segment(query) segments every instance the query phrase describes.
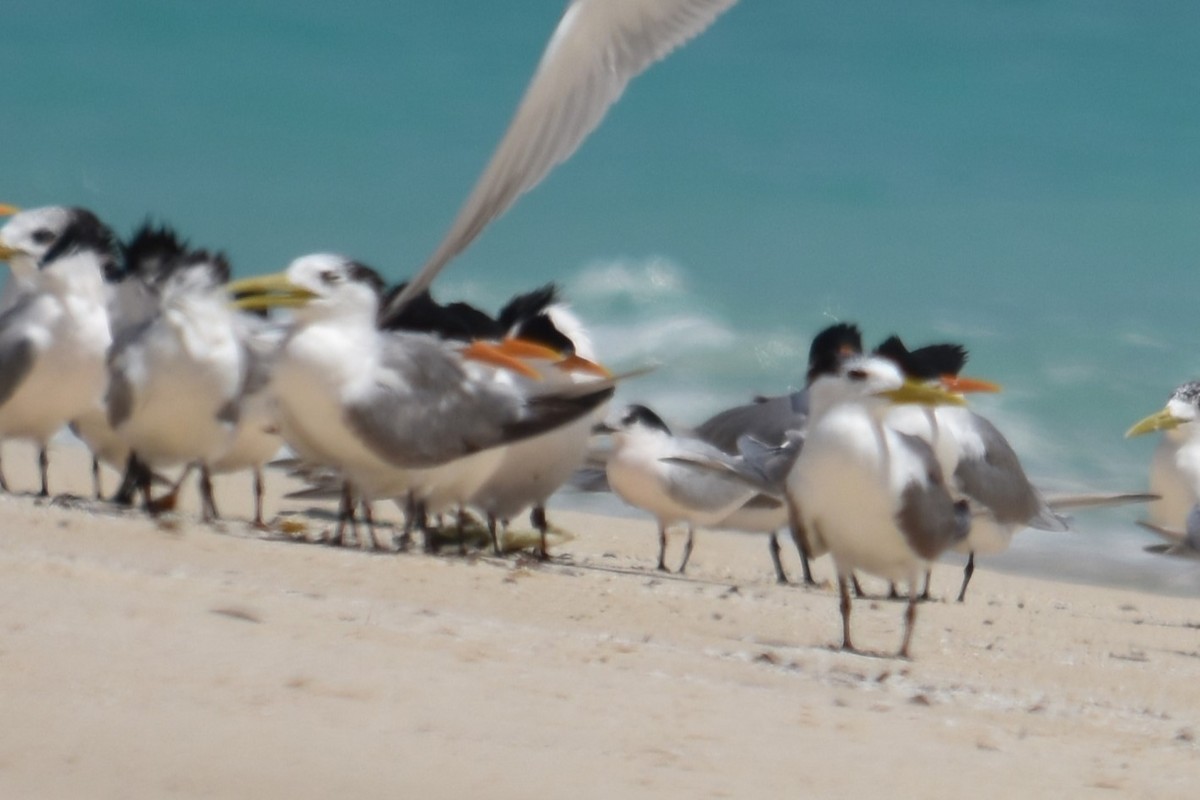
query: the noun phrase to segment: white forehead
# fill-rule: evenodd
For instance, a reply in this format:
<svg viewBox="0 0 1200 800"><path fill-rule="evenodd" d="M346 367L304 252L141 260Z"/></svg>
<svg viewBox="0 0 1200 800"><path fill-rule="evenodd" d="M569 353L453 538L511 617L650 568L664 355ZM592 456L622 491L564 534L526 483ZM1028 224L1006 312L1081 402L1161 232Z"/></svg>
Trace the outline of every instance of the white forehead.
<svg viewBox="0 0 1200 800"><path fill-rule="evenodd" d="M338 254L328 253L316 253L299 257L292 262L286 270L289 278L298 283L307 283L312 280L316 280L324 273L331 271L345 272L350 261L347 257Z"/></svg>
<svg viewBox="0 0 1200 800"><path fill-rule="evenodd" d="M11 217L7 223L0 229L0 239L12 245L31 243L34 233L40 230L48 230L57 237L65 230L71 220L71 210L62 206L49 206L24 210Z"/></svg>

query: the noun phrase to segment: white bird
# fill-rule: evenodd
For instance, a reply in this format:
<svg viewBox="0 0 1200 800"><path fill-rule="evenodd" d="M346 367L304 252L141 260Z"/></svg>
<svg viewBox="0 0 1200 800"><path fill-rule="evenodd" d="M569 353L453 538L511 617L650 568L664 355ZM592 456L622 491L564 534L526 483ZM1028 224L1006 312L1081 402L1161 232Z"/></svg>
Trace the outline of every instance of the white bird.
<svg viewBox="0 0 1200 800"><path fill-rule="evenodd" d="M695 526L715 527L765 488L722 451L698 439L674 436L662 418L643 405L631 405L623 411L617 424L596 426L598 431L612 433L613 447L607 459L606 474L611 489L626 502L653 515L658 525L659 547L657 570L666 571L665 558L668 527L677 523L686 524L688 535L679 572L684 572L692 551ZM708 468L714 463L724 465L725 469ZM703 468L693 467L693 461L701 464Z"/></svg>
<svg viewBox="0 0 1200 800"><path fill-rule="evenodd" d="M1148 505L1149 522L1156 527L1184 531L1189 513L1200 500L1200 396L1200 381L1189 381L1177 387L1161 410L1138 421L1125 433L1128 438L1159 431L1163 434L1152 458L1149 476L1149 491L1160 497Z"/></svg>
<svg viewBox="0 0 1200 800"><path fill-rule="evenodd" d="M210 472L215 475L250 470L253 480L254 510L253 525L265 530L263 511L264 484L263 467L278 454L284 442L279 433L275 398L270 389L271 372L275 353L283 336L282 328L245 314L238 314L234 320L234 332L241 347L244 364L243 382L237 402L238 408L237 421L233 437L227 449L210 464Z"/></svg>
<svg viewBox="0 0 1200 800"><path fill-rule="evenodd" d="M900 655L907 658L916 613L918 580L936 557L967 536L968 522L965 504L955 504L931 447L921 439L894 430L884 421L892 405L905 402L962 403L961 398L934 386L907 381L897 364L877 356L848 360L838 375L818 378L810 388L810 424L802 451L788 479L788 494L799 510L804 530L814 554L829 551L837 570L843 628L843 649L853 649L849 624L851 605L849 586L853 571L862 570L897 583L908 583L909 596Z"/></svg>
<svg viewBox="0 0 1200 800"><path fill-rule="evenodd" d="M563 485L584 461L594 421L602 417L606 407L603 403L590 414L566 425L508 446L495 472L470 498L470 504L486 513L494 547L498 551L497 522L504 525L526 508L532 506L531 520L540 537L539 556L546 559L546 536L548 528L544 506L550 496ZM554 286L513 298L501 311L497 320L507 336L546 346L567 360L540 369L540 379L548 386L581 383L609 377L608 372L596 366L593 345L581 321L558 296Z"/></svg>
<svg viewBox="0 0 1200 800"><path fill-rule="evenodd" d="M554 166L570 157L634 77L701 32L737 0L571 0L553 34L506 133L439 246L407 288L389 303L389 309L399 308L423 292L446 264L472 242L490 221L504 213L520 195L536 186Z"/></svg>
<svg viewBox="0 0 1200 800"><path fill-rule="evenodd" d="M147 223L141 226L121 249L121 269L106 274L107 306L110 327L114 340L122 339L132 330L143 325L156 314L159 304L158 290L168 269L186 251L186 245L168 228ZM126 440L117 434L109 422L107 409L102 399L97 405L71 421L70 428L88 447L92 454L92 468L94 495L101 499L100 464L106 464L125 473L120 487L112 500L121 505L130 505L138 486L140 468L130 462L130 449Z"/></svg>
<svg viewBox="0 0 1200 800"><path fill-rule="evenodd" d="M317 254L296 259L283 274L240 280L227 287L242 308L288 306L294 309L293 325L277 354L272 381L284 440L306 461L333 467L345 477L353 492L368 499L404 496L408 493L433 504L460 500L479 488L499 463L504 445L550 430L585 415L612 394L613 382L601 381L584 386L542 388L534 393L497 378L495 367L478 360L492 356L511 366L501 355L483 346L452 345L427 335L382 331L376 325L383 282L373 270L339 255Z"/></svg>
<svg viewBox="0 0 1200 800"><path fill-rule="evenodd" d="M69 421L97 404L105 388L104 357L111 339L106 308L105 272L115 269L115 241L111 231L87 210L52 207L19 212L0 230L0 260L8 261L20 285L0 319L0 438L28 438L38 444L42 496L49 495L47 441ZM1 473L0 488L8 489Z"/></svg>
<svg viewBox="0 0 1200 800"><path fill-rule="evenodd" d="M784 453L794 461L801 445L809 414L809 386L818 376L835 373L843 360L862 353L861 333L856 325L836 322L821 331L811 341L804 389L782 395L756 398L754 402L725 409L695 427L695 436L730 454L737 454L742 448L743 436L765 445L783 447L780 452L772 454L768 449L757 449L754 456L776 459ZM750 508L736 511L720 526L769 534L769 549L779 583L788 583L780 559L776 531L788 525L800 556L804 584L815 585L805 544L792 522L795 510L767 499L753 497Z"/></svg>
<svg viewBox="0 0 1200 800"><path fill-rule="evenodd" d="M971 524L967 538L953 549L968 556L957 601L962 602L974 571L976 555L997 554L1008 548L1015 533L1026 527L1061 533L1069 529L1069 521L1058 513L1066 509L1120 505L1148 500L1152 496L1142 493L1094 493L1046 498L1029 480L1012 445L990 421L966 407L947 405L933 407L908 405L895 408L886 420L896 430L922 438L932 447L954 497L968 502ZM891 336L875 352L895 361L911 380L940 381L957 392L998 390L997 385L957 375L967 360L966 348L952 344L929 345L910 352L898 337ZM922 598L929 598L928 576Z"/></svg>
<svg viewBox="0 0 1200 800"><path fill-rule="evenodd" d="M245 356L223 286L229 276L229 265L223 256L200 250L190 251L172 261L157 279L158 308L151 318L122 332L113 344L109 359L109 384L106 400L109 424L126 441L137 460L151 470L180 465L200 468L203 517L209 522L217 516L212 498L210 466L229 449L236 429L246 370ZM152 501L148 473L141 486L148 511L163 509L164 500ZM174 490L164 503L173 504Z"/></svg>

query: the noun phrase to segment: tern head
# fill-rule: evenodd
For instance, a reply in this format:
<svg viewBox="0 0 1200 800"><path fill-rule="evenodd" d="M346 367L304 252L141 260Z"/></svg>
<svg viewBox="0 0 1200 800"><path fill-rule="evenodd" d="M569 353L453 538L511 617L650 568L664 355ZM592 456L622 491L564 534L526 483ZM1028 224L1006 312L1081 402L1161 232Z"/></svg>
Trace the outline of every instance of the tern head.
<svg viewBox="0 0 1200 800"><path fill-rule="evenodd" d="M812 340L809 353L807 380L810 384L820 376L837 374L844 360L862 354L862 345L861 332L856 325L848 323L836 323L819 332Z"/></svg>
<svg viewBox="0 0 1200 800"><path fill-rule="evenodd" d="M859 403L882 412L892 405L899 404L943 405L965 405L962 397L943 388L940 384L912 378L906 375L895 362L883 357L871 355L852 358L844 362L837 374L820 376L811 386L812 412L815 417L842 403Z"/></svg>
<svg viewBox="0 0 1200 800"><path fill-rule="evenodd" d="M177 255L165 264L152 276L149 284L162 298L164 303L170 303L177 299L211 294L228 282L231 272L229 263L225 255L200 249L186 252Z"/></svg>
<svg viewBox="0 0 1200 800"><path fill-rule="evenodd" d="M873 353L895 362L907 377L920 381L940 381L945 388L956 393L975 392L995 392L1000 390L1000 385L984 380L959 376L968 358L968 351L960 344L946 343L927 345L910 351L898 336L893 334L877 347Z"/></svg>
<svg viewBox="0 0 1200 800"><path fill-rule="evenodd" d="M103 257L101 266L106 275L116 269L115 238L110 229L87 209L62 206L49 206L20 211L13 215L0 230L0 261L7 261L13 273L19 280L33 281L39 271L70 251L88 248Z"/></svg>
<svg viewBox="0 0 1200 800"><path fill-rule="evenodd" d="M368 320L374 326L384 286L383 280L373 269L343 256L332 254L312 254L297 259L282 273L244 279L228 284L226 289L234 299L234 305L242 309L294 308L297 320L310 320L334 317L353 317Z"/></svg>
<svg viewBox="0 0 1200 800"><path fill-rule="evenodd" d="M638 404L631 404L622 411L615 424L605 423L598 424L593 430L598 433L609 433L619 438L624 436L642 434L663 435L668 436L672 434L666 423L654 412L646 406Z"/></svg>
<svg viewBox="0 0 1200 800"><path fill-rule="evenodd" d="M1200 381L1190 381L1176 388L1163 409L1138 421L1125 434L1127 438L1158 431L1169 432L1179 430L1189 432L1193 430L1190 425L1200 417Z"/></svg>
<svg viewBox="0 0 1200 800"><path fill-rule="evenodd" d="M150 287L160 288L170 271L187 251L187 243L179 238L173 230L164 225L155 225L147 219L137 230L128 242L122 246L122 253L126 274L135 278Z"/></svg>

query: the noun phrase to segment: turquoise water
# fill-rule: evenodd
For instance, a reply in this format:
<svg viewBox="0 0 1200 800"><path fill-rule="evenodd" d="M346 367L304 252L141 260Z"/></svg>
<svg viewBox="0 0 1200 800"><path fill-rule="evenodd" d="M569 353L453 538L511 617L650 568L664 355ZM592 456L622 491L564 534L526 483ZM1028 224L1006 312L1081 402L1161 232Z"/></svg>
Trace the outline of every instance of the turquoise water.
<svg viewBox="0 0 1200 800"><path fill-rule="evenodd" d="M1127 425L1160 406L1175 384L1200 374L1196 308L1200 295L1200 10L1194 2L819 2L744 0L703 36L639 79L581 151L493 226L437 281L436 293L497 306L510 292L556 278L594 327L600 354L618 366L661 360L661 370L622 391L626 399L650 400L668 417L689 423L753 393L782 391L800 380L808 337L833 318L856 320L874 340L894 331L917 343L951 337L972 349L971 372L1003 382L1007 392L978 403L1009 434L1033 474L1049 488L1142 488L1152 441L1123 441ZM416 2L139 2L85 3L8 0L0 42L3 109L0 199L27 206L62 202L89 206L123 232L149 214L174 224L199 244L226 249L241 274L274 270L309 250L343 250L399 279L419 267L441 236L502 132L564 4L561 0ZM1129 529L1129 513L1088 516L1108 552L1137 554L1148 539Z"/></svg>

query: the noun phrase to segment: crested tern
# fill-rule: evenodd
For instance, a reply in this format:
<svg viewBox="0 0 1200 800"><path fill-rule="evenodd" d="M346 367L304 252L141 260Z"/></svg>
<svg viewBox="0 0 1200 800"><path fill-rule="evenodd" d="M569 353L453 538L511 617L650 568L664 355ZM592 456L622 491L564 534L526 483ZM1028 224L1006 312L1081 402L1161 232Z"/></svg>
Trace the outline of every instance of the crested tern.
<svg viewBox="0 0 1200 800"><path fill-rule="evenodd" d="M829 551L837 571L843 629L842 649L853 650L849 625L851 606L849 587L853 572L861 569L897 583L906 582L909 594L900 657L907 657L916 616L918 580L934 559L967 535L969 521L965 503L954 501L931 447L922 439L895 431L885 420L895 403L958 404L963 400L938 386L907 380L895 363L881 357L863 357L846 361L838 375L822 376L812 383L810 395L810 421L803 448L787 481L788 491L799 510L805 534L815 552Z"/></svg>
<svg viewBox="0 0 1200 800"><path fill-rule="evenodd" d="M236 430L245 371L245 357L223 287L229 277L229 264L223 255L203 250L190 250L170 261L154 282L158 308L149 319L123 330L113 343L108 361L109 381L106 403L109 423L141 464L150 469L175 466L199 468L203 519L210 522L217 517L211 489L211 464L228 450ZM149 473L144 474L141 488L147 510L156 511L172 501L179 485L163 500L151 499Z"/></svg>
<svg viewBox="0 0 1200 800"><path fill-rule="evenodd" d="M539 536L539 557L546 559L546 537L548 529L545 505L550 496L563 485L584 461L594 422L603 416L606 407L603 403L587 416L553 430L511 445L507 448L497 469L471 497L470 504L486 513L494 549L498 550L497 524L507 526L511 519L527 507L532 507L530 519ZM563 357L555 366L541 371L541 379L553 383L574 384L606 378L606 371L596 365L594 348L582 322L561 299L555 286L549 286L514 297L498 312L497 321L505 335L545 346Z"/></svg>
<svg viewBox="0 0 1200 800"><path fill-rule="evenodd" d="M7 309L0 316L0 438L23 438L35 441L39 447L40 494L49 495L47 441L70 420L98 404L105 385L104 357L111 339L106 305L105 274L116 269L115 236L92 213L82 209L51 207L19 212L0 229L0 259L8 262L20 285ZM0 473L0 488L8 488Z"/></svg>
<svg viewBox="0 0 1200 800"><path fill-rule="evenodd" d="M862 352L861 334L857 326L847 323L835 323L818 332L810 344L805 385L803 389L783 395L756 398L754 402L723 410L694 428L694 435L729 454L738 454L743 436L769 446L785 446L790 442L796 447L786 450L793 459L797 456L809 415L809 386L816 377L836 372L842 360ZM724 525L739 530L761 531L769 534L768 545L779 583L788 583L780 559L776 531L785 526L789 526L801 560L803 580L806 585L814 585L806 544L794 524L796 511L786 506L777 509L769 500L751 499L754 506L743 513L735 512Z"/></svg>
<svg viewBox="0 0 1200 800"><path fill-rule="evenodd" d="M296 259L283 274L238 280L227 287L241 308L292 307L294 320L277 353L272 378L283 438L303 459L339 470L356 496L368 498L413 496L433 503L462 502L498 467L505 445L561 426L589 413L612 394L614 383L610 379L571 387L521 387L499 376L496 364L537 374L497 348L483 344L455 345L425 334L379 330L377 323L383 283L373 269L336 254L315 254Z"/></svg>
<svg viewBox="0 0 1200 800"><path fill-rule="evenodd" d="M1185 530L1190 512L1200 500L1200 388L1200 381L1187 381L1175 389L1162 409L1138 421L1125 433L1126 437L1134 437L1159 431L1163 434L1151 460L1149 479L1150 492L1159 496L1147 508L1150 523L1157 527L1175 530Z"/></svg>

